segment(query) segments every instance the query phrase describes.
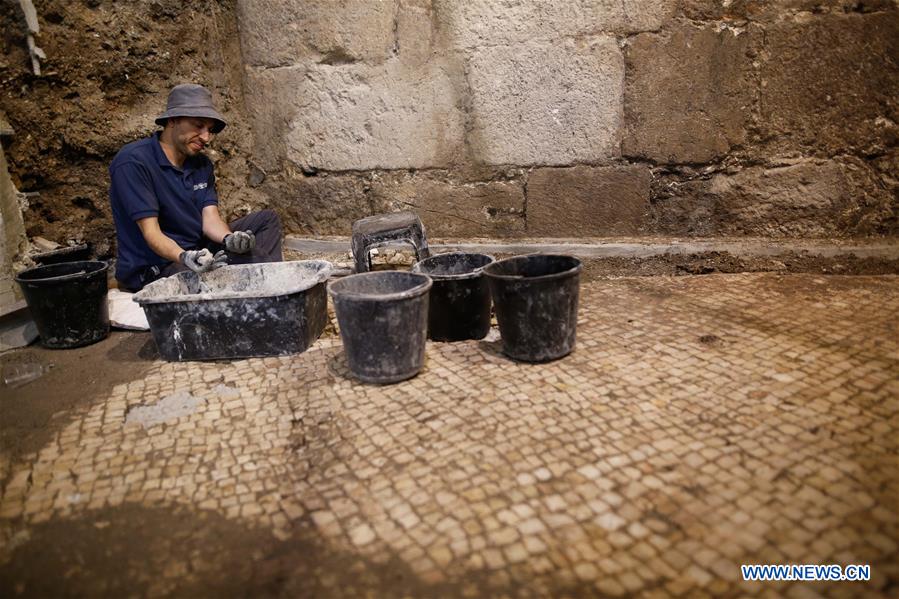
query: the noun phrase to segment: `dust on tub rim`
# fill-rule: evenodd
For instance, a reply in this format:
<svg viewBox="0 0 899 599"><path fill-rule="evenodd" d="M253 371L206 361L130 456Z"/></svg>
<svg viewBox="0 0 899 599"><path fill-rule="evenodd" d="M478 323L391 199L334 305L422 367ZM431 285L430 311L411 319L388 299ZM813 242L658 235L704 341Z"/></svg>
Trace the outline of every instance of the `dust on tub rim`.
<svg viewBox="0 0 899 599"><path fill-rule="evenodd" d="M327 280L330 276L333 266L331 262L323 260L301 260L297 261L289 261L232 265L228 265L211 272L212 276L225 270L263 268L306 270L305 276L300 277L297 284L293 286L261 291L257 288L243 291L227 291L188 293L173 293L155 296L159 288L173 284L173 279L204 276L189 271L162 278L149 284L133 296L132 300L142 305L149 304L188 302L205 302L235 299L257 299L286 296L306 291Z"/></svg>
<svg viewBox="0 0 899 599"><path fill-rule="evenodd" d="M429 292L433 284L431 277L426 274L407 271L398 271L389 270L385 271L377 271L354 274L328 284L328 292L332 297L339 300L346 299L368 301L387 301L412 298ZM415 279L419 278L425 279L410 288L399 291L380 293L366 293L355 291L342 291L340 287L351 285L347 281L357 281L361 278L382 278L386 276L396 276L396 275L409 277ZM338 286L335 292L334 286Z"/></svg>
<svg viewBox="0 0 899 599"><path fill-rule="evenodd" d="M575 256L564 254L554 254L532 253L507 258L493 262L485 266L482 272L489 278L507 281L541 281L567 277L580 273L583 267L582 261ZM553 272L541 275L530 276L492 272L516 261L525 261L532 258L541 258L561 259L572 261L573 266L557 272Z"/></svg>
<svg viewBox="0 0 899 599"><path fill-rule="evenodd" d="M436 254L430 256L415 263L412 267L410 272L427 275L436 281L450 281L472 279L480 277L486 267L497 261L495 257L489 254L474 252L469 252L455 251ZM469 271L461 273L448 274L431 272L424 271L425 263L446 259L453 256L478 256L485 257L489 259L486 263Z"/></svg>

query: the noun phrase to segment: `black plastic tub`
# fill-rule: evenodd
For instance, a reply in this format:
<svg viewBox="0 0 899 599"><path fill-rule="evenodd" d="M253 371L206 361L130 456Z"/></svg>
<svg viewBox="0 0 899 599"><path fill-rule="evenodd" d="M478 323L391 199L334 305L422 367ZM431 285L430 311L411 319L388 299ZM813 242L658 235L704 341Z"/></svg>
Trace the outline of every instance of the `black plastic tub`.
<svg viewBox="0 0 899 599"><path fill-rule="evenodd" d="M423 366L427 333L428 293L433 283L428 276L416 273L397 271L381 271L353 275L330 283L329 292L333 300L349 369L353 376L364 382L387 384L401 381L417 375Z"/></svg>
<svg viewBox="0 0 899 599"><path fill-rule="evenodd" d="M201 275L191 272L185 272L153 282L132 298L143 307L154 339L162 357L169 361L231 359L283 355L304 352L321 335L327 321L327 300L325 285L331 271L331 263L324 261L295 261L227 266Z"/></svg>
<svg viewBox="0 0 899 599"><path fill-rule="evenodd" d="M99 261L75 261L31 268L17 274L16 279L22 290L31 315L39 332L41 344L47 348L62 349L79 347L91 344L106 338L109 333L107 263Z"/></svg>
<svg viewBox="0 0 899 599"><path fill-rule="evenodd" d="M484 338L489 331L491 302L488 284L482 273L483 267L495 261L494 257L484 254L455 252L435 255L414 264L412 271L430 276L434 282L429 294L428 337L436 341L455 341Z"/></svg>
<svg viewBox="0 0 899 599"><path fill-rule="evenodd" d="M496 312L504 353L513 359L530 362L544 362L560 358L570 353L575 347L579 289L579 276L582 266L578 259L564 255L539 255L535 254L510 258L489 264L483 271L488 280Z"/></svg>

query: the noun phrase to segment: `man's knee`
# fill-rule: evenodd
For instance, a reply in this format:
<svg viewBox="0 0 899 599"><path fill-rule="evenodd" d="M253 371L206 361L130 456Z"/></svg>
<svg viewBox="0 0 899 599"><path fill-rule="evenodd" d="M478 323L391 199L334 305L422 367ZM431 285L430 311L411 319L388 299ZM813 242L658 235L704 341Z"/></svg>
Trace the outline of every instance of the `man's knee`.
<svg viewBox="0 0 899 599"><path fill-rule="evenodd" d="M245 216L230 222L229 227L232 231L243 230L249 230L258 236L261 233L265 234L280 235L282 230L281 222L276 212L270 209L266 209L250 213Z"/></svg>
<svg viewBox="0 0 899 599"><path fill-rule="evenodd" d="M282 225L277 213L270 209L265 209L255 213L257 246L256 244L256 251L263 260L268 261L280 261L283 259L282 250Z"/></svg>
<svg viewBox="0 0 899 599"><path fill-rule="evenodd" d="M270 209L266 209L259 211L259 213L262 220L267 226L274 227L280 229L281 225L280 219L278 215L274 210Z"/></svg>
<svg viewBox="0 0 899 599"><path fill-rule="evenodd" d="M281 222L279 217L276 212L270 209L262 209L247 216L252 220L254 232L258 233L259 231L276 232L280 235L281 231Z"/></svg>

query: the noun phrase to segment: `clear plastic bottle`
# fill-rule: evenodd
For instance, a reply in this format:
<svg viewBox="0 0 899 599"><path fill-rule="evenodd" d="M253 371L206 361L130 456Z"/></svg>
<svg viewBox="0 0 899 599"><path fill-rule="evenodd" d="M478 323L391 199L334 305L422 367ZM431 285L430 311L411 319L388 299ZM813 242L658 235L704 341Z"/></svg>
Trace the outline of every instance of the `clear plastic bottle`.
<svg viewBox="0 0 899 599"><path fill-rule="evenodd" d="M51 366L39 363L29 362L30 363L10 364L4 365L2 369L2 382L4 387L11 388L17 388L39 378L49 370Z"/></svg>

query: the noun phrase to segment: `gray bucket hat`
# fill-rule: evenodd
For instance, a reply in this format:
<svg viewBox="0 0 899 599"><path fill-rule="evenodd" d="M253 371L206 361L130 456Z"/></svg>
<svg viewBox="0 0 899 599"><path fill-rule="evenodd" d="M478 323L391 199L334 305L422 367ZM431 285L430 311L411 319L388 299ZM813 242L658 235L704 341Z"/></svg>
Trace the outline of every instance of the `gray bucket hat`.
<svg viewBox="0 0 899 599"><path fill-rule="evenodd" d="M213 106L211 92L203 86L195 84L182 84L174 87L168 97L166 111L154 120L156 124L164 127L167 119L175 117L201 117L213 119L216 123L213 133L218 133L225 128L226 123L222 116Z"/></svg>

